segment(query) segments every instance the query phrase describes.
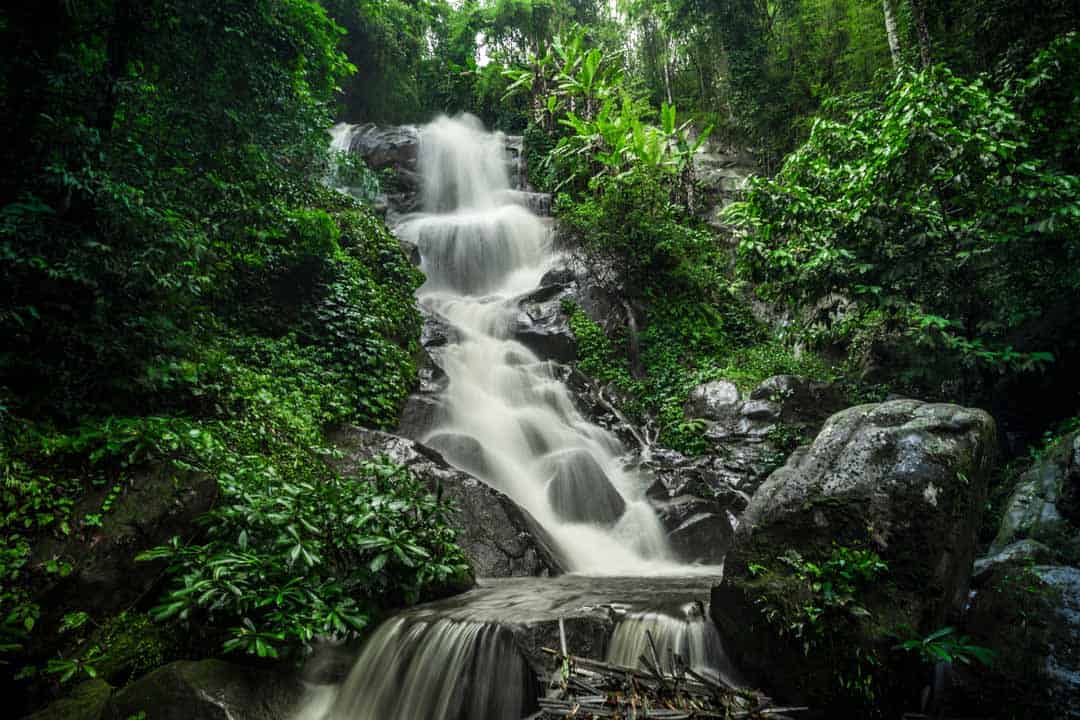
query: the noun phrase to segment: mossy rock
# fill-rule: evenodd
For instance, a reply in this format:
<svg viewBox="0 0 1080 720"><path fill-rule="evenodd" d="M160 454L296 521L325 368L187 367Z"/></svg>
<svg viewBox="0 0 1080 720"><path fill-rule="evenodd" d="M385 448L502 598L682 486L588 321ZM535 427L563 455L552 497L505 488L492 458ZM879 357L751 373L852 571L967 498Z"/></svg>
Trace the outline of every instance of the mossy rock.
<svg viewBox="0 0 1080 720"><path fill-rule="evenodd" d="M113 687L103 680L99 678L86 681L75 686L67 696L59 699L23 720L100 720L104 708L113 692Z"/></svg>
<svg viewBox="0 0 1080 720"><path fill-rule="evenodd" d="M303 685L295 675L267 669L249 667L217 660L174 662L149 674L113 695L107 703L101 716L101 720L124 720L145 712L145 720L287 720L292 717L303 695Z"/></svg>
<svg viewBox="0 0 1080 720"><path fill-rule="evenodd" d="M896 671L910 661L893 649L905 625L923 636L956 619L965 601L975 552L976 532L996 449L994 421L981 410L901 400L850 408L831 417L810 447L800 449L756 491L742 519L734 548L726 559L724 581L713 593L711 611L734 662L783 701L809 702L818 708L859 701L879 706L905 703L905 695L917 695L916 681ZM788 571L777 558L791 548L810 562L823 563L837 546L873 550L889 568L849 606L859 612L824 612L821 622L830 624L814 650L797 628L807 605L821 599L807 597L809 582Z"/></svg>

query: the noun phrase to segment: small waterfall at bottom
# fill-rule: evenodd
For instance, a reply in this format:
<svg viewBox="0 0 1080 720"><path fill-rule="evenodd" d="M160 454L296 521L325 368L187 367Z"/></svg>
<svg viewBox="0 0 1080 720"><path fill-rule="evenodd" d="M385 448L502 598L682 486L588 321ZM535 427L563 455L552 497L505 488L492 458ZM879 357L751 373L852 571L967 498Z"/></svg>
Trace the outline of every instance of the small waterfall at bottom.
<svg viewBox="0 0 1080 720"><path fill-rule="evenodd" d="M645 668L640 658L652 656L647 636L651 636L659 659L664 668L671 666L670 655L678 655L691 670L708 677L720 676L728 685L737 684L734 670L725 654L719 634L712 622L708 621L700 604L690 603L682 607L682 617L654 611L628 614L616 627L608 648L607 661L617 666Z"/></svg>
<svg viewBox="0 0 1080 720"><path fill-rule="evenodd" d="M534 673L519 650L509 630L496 624L443 618L415 617L405 615L384 622L367 642L348 676L338 688L328 688L312 693L296 720L440 720L515 719L524 717L536 707L537 689Z"/></svg>

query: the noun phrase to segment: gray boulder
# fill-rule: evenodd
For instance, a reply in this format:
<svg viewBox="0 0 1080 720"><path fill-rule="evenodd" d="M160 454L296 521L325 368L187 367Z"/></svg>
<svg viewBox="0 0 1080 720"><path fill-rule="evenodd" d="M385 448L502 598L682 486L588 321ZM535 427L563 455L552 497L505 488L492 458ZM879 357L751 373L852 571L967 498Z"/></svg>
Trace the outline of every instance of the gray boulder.
<svg viewBox="0 0 1080 720"><path fill-rule="evenodd" d="M334 462L339 471L346 474L355 473L359 463L381 454L407 467L434 491L440 488L444 496L453 501L457 507L450 522L459 532L458 541L471 563L475 574L480 577L500 577L555 574L561 571L550 541L534 519L505 495L472 476L449 465L438 452L412 440L381 432L353 427L344 427L329 433L329 439L344 455Z"/></svg>
<svg viewBox="0 0 1080 720"><path fill-rule="evenodd" d="M419 147L419 131L417 127L408 125L400 126L379 126L372 124L366 124L355 129L351 138L350 152L360 155L368 166L375 170L390 168L415 172Z"/></svg>
<svg viewBox="0 0 1080 720"><path fill-rule="evenodd" d="M728 381L719 380L707 383L698 386L692 390L684 408L684 414L690 418L703 418L719 422L729 422L739 412L742 402L740 393L736 385Z"/></svg>
<svg viewBox="0 0 1080 720"><path fill-rule="evenodd" d="M981 410L907 400L852 407L829 418L811 446L799 449L757 489L740 520L733 547L725 560L725 579L713 590L711 612L736 663L785 698L801 698L816 704L836 700L832 674L855 652L889 656L891 646L881 629L907 625L927 634L956 618L966 600L976 545L976 532L996 451L995 425L991 417ZM869 615L848 617L843 627L844 637L821 663L807 664L801 641L775 631L793 618L764 617L760 598L769 597L798 606L813 599L805 582L778 558L792 549L812 563L830 558L835 544L874 549L887 564L888 592L871 590L859 600Z"/></svg>
<svg viewBox="0 0 1080 720"><path fill-rule="evenodd" d="M1080 525L1080 430L1062 438L1038 461L1022 475L1006 506L999 531L990 548L990 553L994 555L1017 540L1025 538L1038 538L1062 532L1075 536Z"/></svg>
<svg viewBox="0 0 1080 720"><path fill-rule="evenodd" d="M301 699L304 689L297 676L270 670L252 668L216 660L177 661L158 669L114 694L107 703L101 716L102 720L126 720L143 712L148 720L290 720Z"/></svg>

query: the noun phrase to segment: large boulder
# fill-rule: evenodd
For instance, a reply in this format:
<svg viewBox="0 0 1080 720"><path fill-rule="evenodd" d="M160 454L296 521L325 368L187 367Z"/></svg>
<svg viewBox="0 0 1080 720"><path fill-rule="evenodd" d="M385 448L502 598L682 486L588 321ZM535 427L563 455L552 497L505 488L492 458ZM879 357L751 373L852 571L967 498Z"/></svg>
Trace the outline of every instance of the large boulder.
<svg viewBox="0 0 1080 720"><path fill-rule="evenodd" d="M162 564L136 562L135 557L142 551L165 543L174 536L190 539L198 527L195 519L211 508L217 496L217 482L206 474L178 470L167 463L144 468L132 474L127 486L112 503L111 511L101 514L100 526L62 538L44 537L34 545L30 566L40 570L41 595L43 607L67 607L68 600L74 600L80 609L103 617L131 606L160 578ZM78 502L73 514L76 518L100 512L109 489L103 489L89 494ZM70 562L74 570L65 576L45 572L44 566L51 558Z"/></svg>
<svg viewBox="0 0 1080 720"><path fill-rule="evenodd" d="M383 455L407 467L434 491L441 489L443 496L454 502L456 508L450 522L458 531L458 542L471 562L475 574L480 577L500 577L557 574L560 570L552 544L535 520L505 495L472 476L448 464L438 452L419 443L399 436L349 426L329 433L329 439L343 454L334 462L342 473L355 473L358 464L373 457Z"/></svg>
<svg viewBox="0 0 1080 720"><path fill-rule="evenodd" d="M216 660L178 661L162 667L114 694L106 704L100 720L127 720L144 712L146 720L290 720L303 695L304 688L297 676L269 670L252 668Z"/></svg>
<svg viewBox="0 0 1080 720"><path fill-rule="evenodd" d="M368 166L375 170L388 169L416 171L419 146L419 131L417 127L409 125L399 126L378 126L371 123L354 128L350 142L350 152L360 155Z"/></svg>
<svg viewBox="0 0 1080 720"><path fill-rule="evenodd" d="M713 590L712 613L737 663L784 697L830 702L835 689L832 677L839 658L872 657L883 663L893 642L886 633L905 624L926 635L956 617L966 598L976 546L976 531L996 450L995 424L990 416L981 410L907 400L852 407L829 418L811 446L799 449L757 489L741 518L733 550L727 556L724 581ZM790 572L793 556L818 566L835 555L837 547L865 548L876 552L889 567L883 579L867 589L856 605L869 614L841 612L845 646L832 649L825 663L806 662L804 641L790 630L804 619L783 617L783 608L768 614L766 598L816 600L805 571ZM796 602L789 610L802 613Z"/></svg>
<svg viewBox="0 0 1080 720"><path fill-rule="evenodd" d="M1060 541L1076 543L1080 524L1080 430L1062 437L1036 462L1023 474L1007 503L999 531L990 548L991 554L997 553L1018 540L1027 538L1040 539L1054 538Z"/></svg>

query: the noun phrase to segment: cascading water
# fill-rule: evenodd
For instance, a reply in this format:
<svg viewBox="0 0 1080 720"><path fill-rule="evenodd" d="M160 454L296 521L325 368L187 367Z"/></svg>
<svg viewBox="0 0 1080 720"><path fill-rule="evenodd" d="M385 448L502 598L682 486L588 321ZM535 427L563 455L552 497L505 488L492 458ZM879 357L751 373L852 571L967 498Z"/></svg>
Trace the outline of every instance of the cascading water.
<svg viewBox="0 0 1080 720"><path fill-rule="evenodd" d="M537 288L543 275L557 259L546 223L516 201L510 190L503 137L485 131L477 120L467 117L440 119L422 129L419 154L424 213L406 219L397 229L399 236L418 245L427 280L418 293L422 308L452 325L461 339L447 348L441 362L450 381L442 399L443 418L423 441L441 451L448 461L481 477L527 510L550 535L569 571L596 574L641 574L673 567L662 528L644 495L644 481L624 468L619 458L624 449L613 435L583 418L553 367L511 336L520 296Z"/></svg>
<svg viewBox="0 0 1080 720"><path fill-rule="evenodd" d="M651 658L652 652L647 638L651 637L662 668L671 667L671 655L678 655L689 668L700 674L711 677L718 675L729 684L735 684L735 673L723 649L720 636L713 624L707 620L702 607L696 603L690 603L681 608L681 617L657 611L628 614L616 627L608 647L607 661L625 667L646 667L641 661L642 656Z"/></svg>
<svg viewBox="0 0 1080 720"><path fill-rule="evenodd" d="M449 381L441 397L441 415L422 442L440 451L448 461L496 487L531 514L548 535L567 571L592 576L681 575L689 569L673 560L660 523L645 497L645 479L624 467L619 458L625 451L616 437L582 417L554 367L512 337L521 296L536 289L544 275L558 260L547 223L528 209L528 198L510 188L503 136L486 132L475 117L439 118L421 130L418 161L423 212L404 218L394 232L418 246L426 281L417 294L423 311L453 327L452 339L439 358ZM604 601L582 596L586 587L608 588L608 601L649 590L640 580L570 578L544 580L510 579L507 585L473 591L460 605L407 612L382 624L368 640L348 677L339 687L315 689L297 720L510 720L523 716L535 703L536 681L506 627L532 621L558 619L571 607L600 607ZM695 669L716 673L727 669L714 628L700 615L683 617L639 612L623 618L611 643L612 658L634 666L648 629L660 647L684 655ZM334 148L347 151L351 137L348 125L333 128Z"/></svg>

